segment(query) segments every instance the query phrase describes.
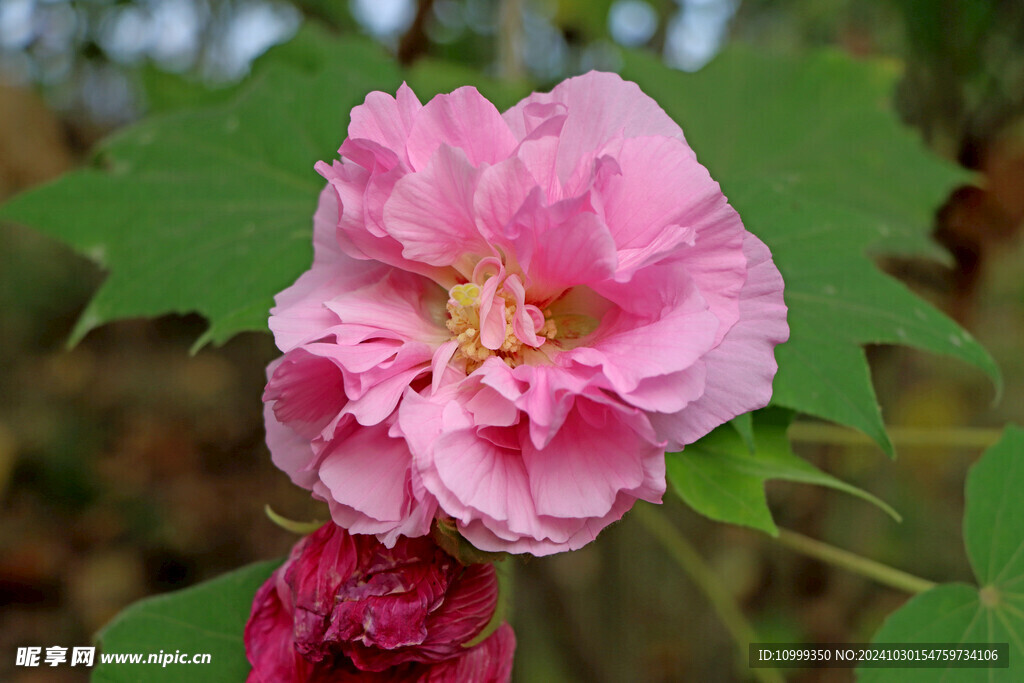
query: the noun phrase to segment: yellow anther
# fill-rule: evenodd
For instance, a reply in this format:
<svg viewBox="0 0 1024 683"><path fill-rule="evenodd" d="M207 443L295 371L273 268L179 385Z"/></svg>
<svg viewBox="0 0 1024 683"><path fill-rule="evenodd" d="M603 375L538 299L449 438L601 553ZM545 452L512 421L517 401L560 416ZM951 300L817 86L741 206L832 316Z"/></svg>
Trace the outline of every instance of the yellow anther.
<svg viewBox="0 0 1024 683"><path fill-rule="evenodd" d="M474 283L454 285L449 292L451 298L461 305L467 307L474 305L480 294L480 289L478 285Z"/></svg>

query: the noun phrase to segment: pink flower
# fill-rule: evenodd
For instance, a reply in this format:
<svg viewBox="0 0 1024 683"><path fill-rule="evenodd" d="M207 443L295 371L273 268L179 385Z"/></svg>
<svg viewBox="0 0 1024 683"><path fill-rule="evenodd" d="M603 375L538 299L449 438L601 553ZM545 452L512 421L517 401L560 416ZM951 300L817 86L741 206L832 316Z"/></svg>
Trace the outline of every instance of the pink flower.
<svg viewBox="0 0 1024 683"><path fill-rule="evenodd" d="M284 356L270 367L265 397L268 440L274 460L293 480L329 503L334 521L353 532L377 534L384 542L427 533L435 514L451 516L466 539L481 549L542 554L580 548L640 499L659 502L665 489L664 452L692 442L727 420L768 403L775 370L774 347L788 338L782 279L766 246L748 231L670 118L636 86L613 74L591 73L564 81L548 94L533 94L502 115L472 87L436 97L424 107L405 85L394 98L375 91L354 111L339 162L316 165L327 181L314 220L315 259L312 268L278 297L269 322Z"/></svg>
<svg viewBox="0 0 1024 683"><path fill-rule="evenodd" d="M289 558L257 592L245 634L246 653L253 667L248 682L271 683L346 681L419 681L435 683L503 683L510 678L515 640L511 627L504 623L478 644L466 647L491 622L498 596L498 584L493 564L461 565L427 538L399 539L390 550L370 536L354 536L330 522L295 545Z"/></svg>

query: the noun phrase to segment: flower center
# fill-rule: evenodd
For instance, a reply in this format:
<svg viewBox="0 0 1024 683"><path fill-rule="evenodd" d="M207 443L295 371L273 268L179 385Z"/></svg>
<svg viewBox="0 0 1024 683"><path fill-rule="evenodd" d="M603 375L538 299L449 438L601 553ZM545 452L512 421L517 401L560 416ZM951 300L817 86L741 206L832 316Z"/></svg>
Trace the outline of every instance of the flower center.
<svg viewBox="0 0 1024 683"><path fill-rule="evenodd" d="M549 310L542 312L537 306L525 303L525 289L518 274L506 275L503 265L495 257L481 260L473 274L473 281L453 286L449 291L446 326L459 345L454 356L466 358L467 373L477 369L489 356L497 356L512 368L522 364L524 348L539 348L546 340L555 338L558 330Z"/></svg>

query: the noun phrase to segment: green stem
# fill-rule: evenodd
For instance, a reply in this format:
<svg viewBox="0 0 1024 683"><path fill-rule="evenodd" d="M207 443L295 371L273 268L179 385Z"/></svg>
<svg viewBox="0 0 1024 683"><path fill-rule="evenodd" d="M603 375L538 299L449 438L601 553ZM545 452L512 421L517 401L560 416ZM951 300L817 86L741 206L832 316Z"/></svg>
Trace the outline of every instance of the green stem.
<svg viewBox="0 0 1024 683"><path fill-rule="evenodd" d="M892 588L914 594L923 592L935 586L936 583L910 574L881 563L786 529L780 529L777 540L782 544L797 552L862 575Z"/></svg>
<svg viewBox="0 0 1024 683"><path fill-rule="evenodd" d="M679 531L658 512L649 505L637 503L632 513L662 545L668 553L706 596L720 619L732 636L745 662L748 656L748 643L757 642L756 634L741 612L732 595L713 570ZM751 669L751 673L764 683L783 683L784 679L779 672L772 669Z"/></svg>
<svg viewBox="0 0 1024 683"><path fill-rule="evenodd" d="M916 446L983 449L994 445L1001 437L1001 430L981 428L939 428L887 427L890 438L896 446L912 447ZM870 445L875 442L864 434L844 427L812 422L795 422L789 427L788 435L793 442L820 443L839 445Z"/></svg>

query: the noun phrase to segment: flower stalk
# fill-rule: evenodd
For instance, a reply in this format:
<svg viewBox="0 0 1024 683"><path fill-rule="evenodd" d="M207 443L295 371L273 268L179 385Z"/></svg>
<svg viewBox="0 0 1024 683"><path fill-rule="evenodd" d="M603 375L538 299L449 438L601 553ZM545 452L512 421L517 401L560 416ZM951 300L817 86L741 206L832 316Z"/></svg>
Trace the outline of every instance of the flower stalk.
<svg viewBox="0 0 1024 683"><path fill-rule="evenodd" d="M916 576L851 552L786 529L780 529L776 540L790 549L818 560L861 575L894 589L914 594L921 593L934 587L936 583Z"/></svg>
<svg viewBox="0 0 1024 683"><path fill-rule="evenodd" d="M1001 433L999 429L976 428L949 428L887 427L887 431L894 445L902 447L930 447L984 449L992 446L999 440ZM788 436L795 443L811 443L850 446L871 445L875 443L871 438L860 432L847 428L833 425L810 422L795 422L789 427Z"/></svg>

